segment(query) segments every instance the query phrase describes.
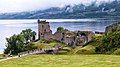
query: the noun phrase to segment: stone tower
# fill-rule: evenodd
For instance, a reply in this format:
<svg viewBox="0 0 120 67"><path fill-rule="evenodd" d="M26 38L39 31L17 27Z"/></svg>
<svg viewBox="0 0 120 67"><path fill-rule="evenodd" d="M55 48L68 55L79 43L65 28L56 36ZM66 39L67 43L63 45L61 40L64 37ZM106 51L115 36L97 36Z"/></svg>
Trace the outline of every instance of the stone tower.
<svg viewBox="0 0 120 67"><path fill-rule="evenodd" d="M46 37L46 34L52 34L52 30L51 32L49 22L44 21L40 21L38 18L38 38L41 39ZM48 37L48 36L47 35L47 37Z"/></svg>

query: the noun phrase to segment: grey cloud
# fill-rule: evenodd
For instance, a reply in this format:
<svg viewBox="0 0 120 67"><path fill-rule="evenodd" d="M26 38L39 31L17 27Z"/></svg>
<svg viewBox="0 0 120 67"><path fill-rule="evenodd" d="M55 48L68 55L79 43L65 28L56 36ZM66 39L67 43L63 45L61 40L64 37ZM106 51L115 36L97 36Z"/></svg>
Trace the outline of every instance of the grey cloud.
<svg viewBox="0 0 120 67"><path fill-rule="evenodd" d="M15 12L24 11L28 11L40 9L45 9L46 8L58 6L56 7L61 6L62 6L70 4L75 4L86 3L90 3L91 1L95 1L93 0L0 0L0 12ZM109 1L107 0L98 0L99 2L102 1Z"/></svg>

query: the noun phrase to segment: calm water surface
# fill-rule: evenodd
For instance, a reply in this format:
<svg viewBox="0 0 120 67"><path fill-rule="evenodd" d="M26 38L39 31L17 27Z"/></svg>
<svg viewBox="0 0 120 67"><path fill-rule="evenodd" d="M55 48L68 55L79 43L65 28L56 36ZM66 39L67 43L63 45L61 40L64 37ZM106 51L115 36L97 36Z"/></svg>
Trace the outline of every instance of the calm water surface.
<svg viewBox="0 0 120 67"><path fill-rule="evenodd" d="M88 19L47 19L48 22L49 20L51 28L54 34L54 31L55 33L57 27L61 26L72 31L78 30L87 31L98 31L103 32L105 29L105 27L111 24L117 22L115 21L108 20L104 20ZM22 30L30 28L35 31L37 32L37 27L38 29L37 24L37 19L32 19L34 20L30 19L32 20L0 20L0 52L4 50L6 42L6 37L9 37L13 35L13 34L17 34L21 32Z"/></svg>

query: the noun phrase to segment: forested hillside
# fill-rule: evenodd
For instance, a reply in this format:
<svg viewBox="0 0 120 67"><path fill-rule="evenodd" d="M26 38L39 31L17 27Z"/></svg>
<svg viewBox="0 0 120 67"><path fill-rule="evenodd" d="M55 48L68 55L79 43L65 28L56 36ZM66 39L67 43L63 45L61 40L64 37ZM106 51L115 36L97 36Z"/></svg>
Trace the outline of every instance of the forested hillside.
<svg viewBox="0 0 120 67"><path fill-rule="evenodd" d="M81 4L73 5L67 5L63 7L52 7L48 9L42 10L40 9L36 11L25 12L13 13L4 13L0 14L0 19L36 19L40 18L45 19L55 19L59 18L64 19L68 19L72 18L72 19L87 18L114 18L119 19L120 17L120 2L119 0L116 0L108 2L103 2L97 3L97 1L95 1L88 5Z"/></svg>

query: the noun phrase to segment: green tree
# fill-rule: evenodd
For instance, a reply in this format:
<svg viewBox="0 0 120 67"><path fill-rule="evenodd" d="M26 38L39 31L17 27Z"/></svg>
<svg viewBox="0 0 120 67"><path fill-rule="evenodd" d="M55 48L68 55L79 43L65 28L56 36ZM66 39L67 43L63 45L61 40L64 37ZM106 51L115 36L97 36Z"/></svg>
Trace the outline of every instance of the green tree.
<svg viewBox="0 0 120 67"><path fill-rule="evenodd" d="M58 27L57 30L59 32L63 32L64 30L64 28L62 27Z"/></svg>
<svg viewBox="0 0 120 67"><path fill-rule="evenodd" d="M36 32L34 30L31 34L32 36L32 40L35 40L36 36L35 38L36 35Z"/></svg>
<svg viewBox="0 0 120 67"><path fill-rule="evenodd" d="M31 42L34 38L35 41L35 38L36 32L31 30L32 29L25 29L27 30L23 30L20 34L11 36L10 38L6 38L7 43L6 48L4 51L5 54L16 54L23 51L34 49L33 44L31 44Z"/></svg>
<svg viewBox="0 0 120 67"><path fill-rule="evenodd" d="M9 38L6 38L7 42L6 48L7 47L4 52L6 54L16 54L20 52L24 51L24 44L25 46L24 42L25 40L23 36L21 35L14 35Z"/></svg>
<svg viewBox="0 0 120 67"><path fill-rule="evenodd" d="M34 39L35 39L36 32L34 30L33 33L31 29L25 29L27 30L22 30L21 35L23 35L26 41L26 43L28 43Z"/></svg>

